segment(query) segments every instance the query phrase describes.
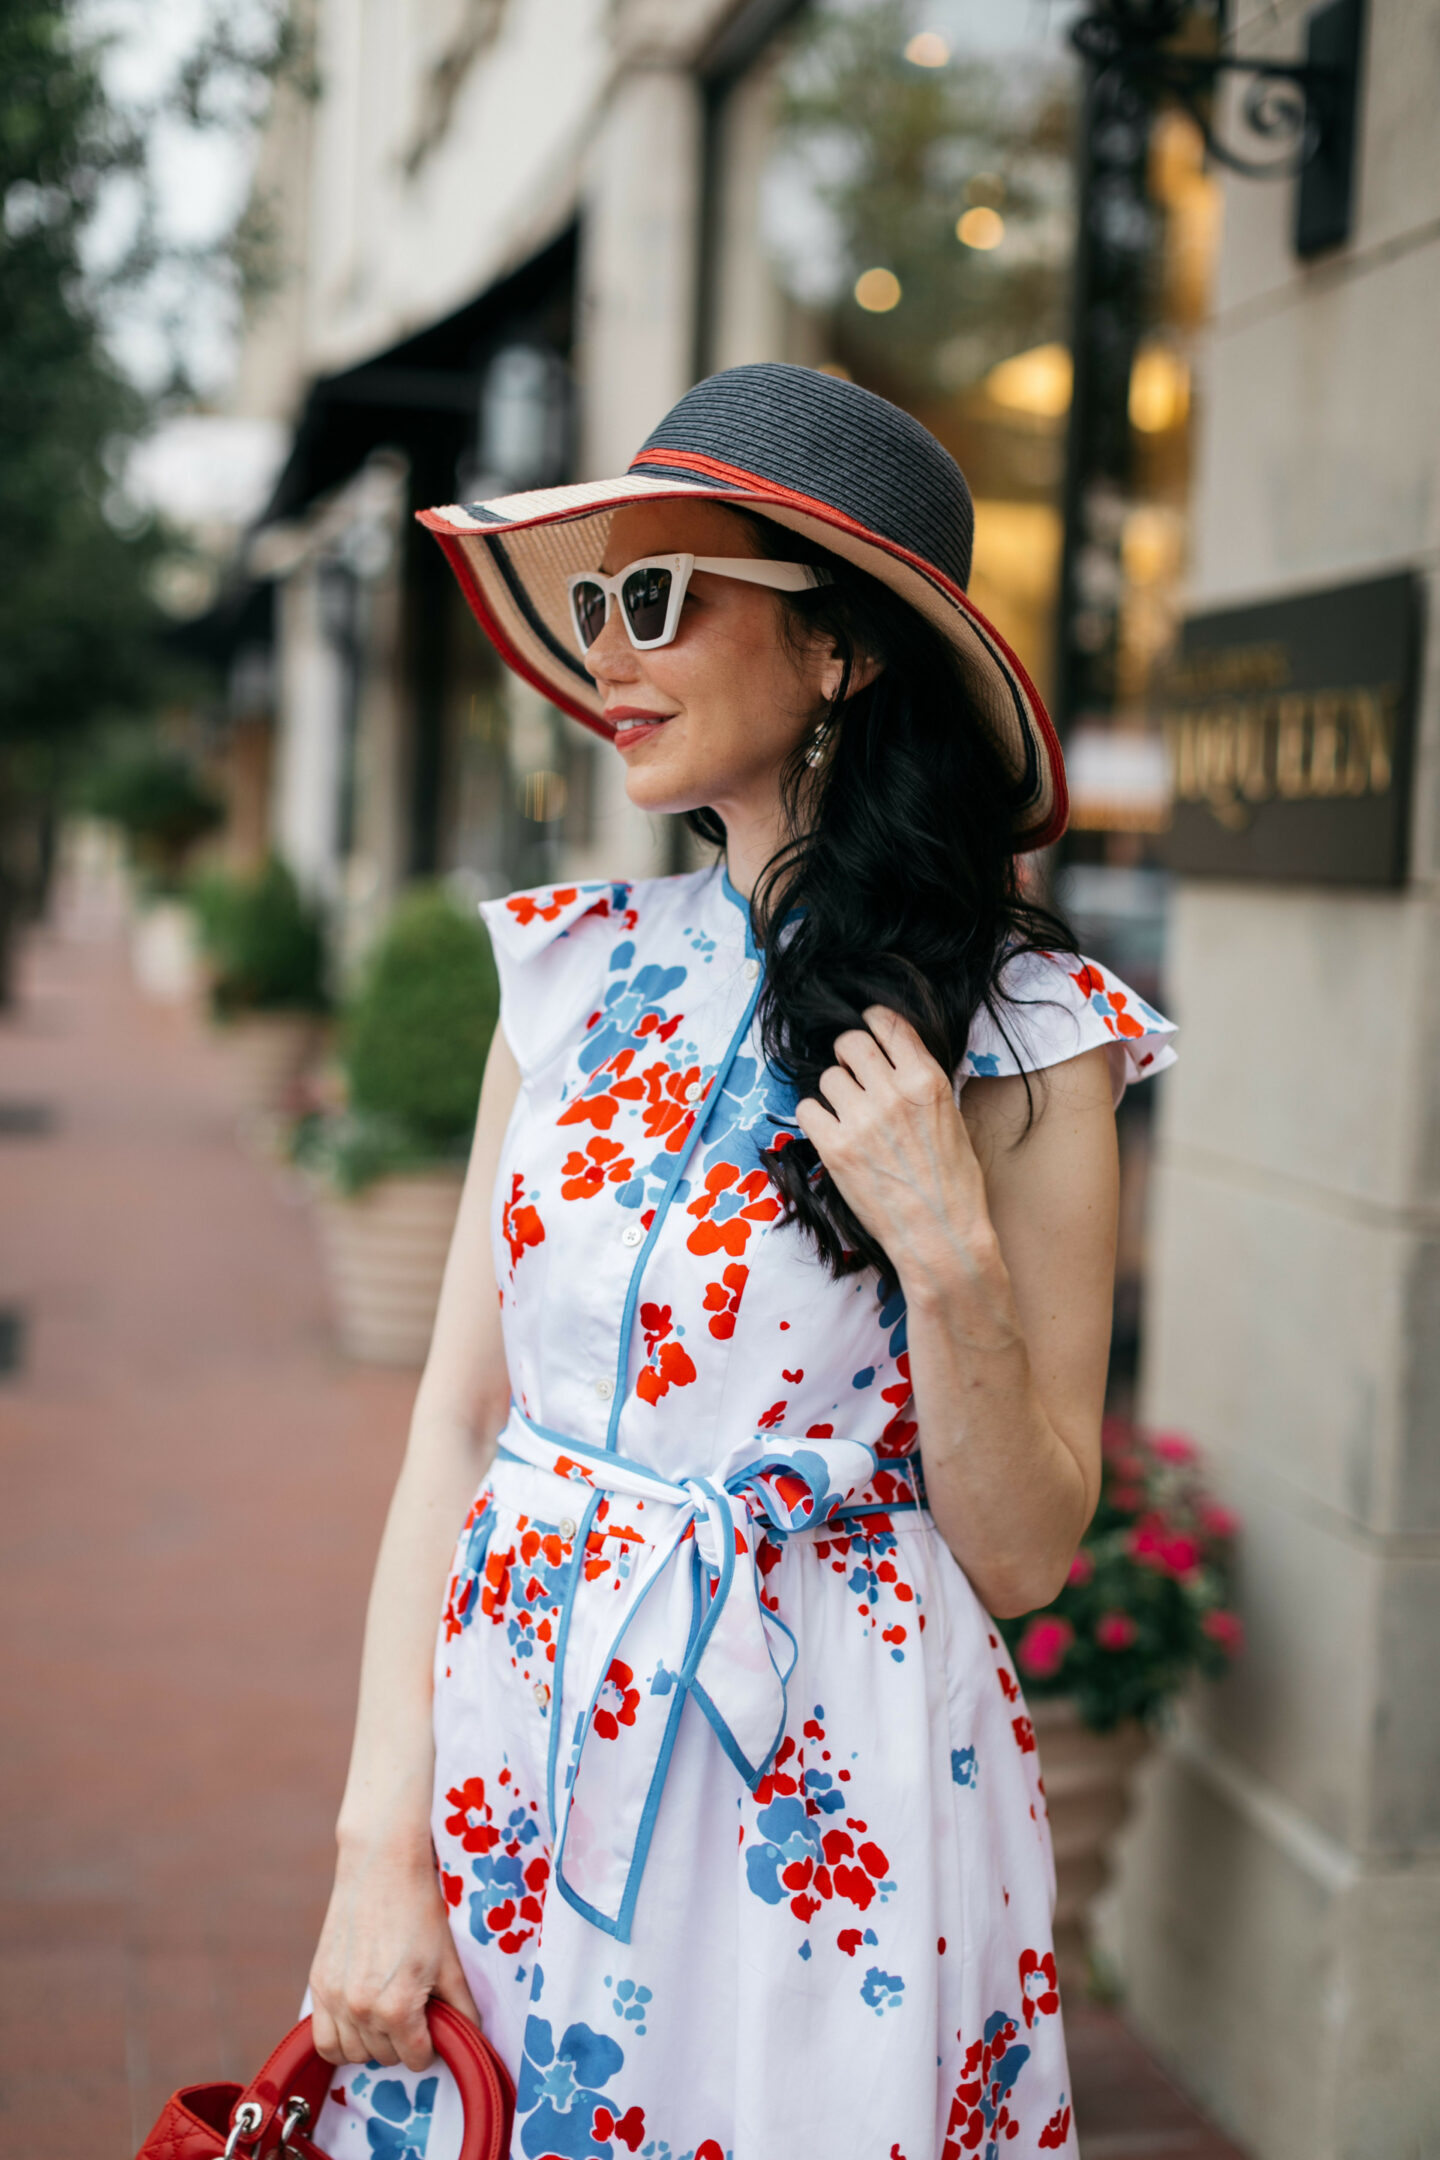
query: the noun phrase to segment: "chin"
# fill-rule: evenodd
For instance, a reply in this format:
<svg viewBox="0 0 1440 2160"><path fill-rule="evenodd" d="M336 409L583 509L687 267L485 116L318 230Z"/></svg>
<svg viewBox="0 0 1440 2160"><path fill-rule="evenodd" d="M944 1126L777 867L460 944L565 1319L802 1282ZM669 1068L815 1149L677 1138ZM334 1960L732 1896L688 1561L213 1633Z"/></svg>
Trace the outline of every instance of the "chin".
<svg viewBox="0 0 1440 2160"><path fill-rule="evenodd" d="M709 800L709 792L702 782L687 782L687 776L675 772L668 762L656 758L650 766L638 759L626 762L625 781L627 797L636 808L651 814L680 814L703 805Z"/></svg>

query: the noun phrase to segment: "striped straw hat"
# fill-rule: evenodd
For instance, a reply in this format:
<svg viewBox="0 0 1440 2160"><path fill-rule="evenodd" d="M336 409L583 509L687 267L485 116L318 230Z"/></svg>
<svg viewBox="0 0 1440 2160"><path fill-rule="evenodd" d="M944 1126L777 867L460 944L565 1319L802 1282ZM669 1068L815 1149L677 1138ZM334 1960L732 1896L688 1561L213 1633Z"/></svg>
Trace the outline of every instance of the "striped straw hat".
<svg viewBox="0 0 1440 2160"><path fill-rule="evenodd" d="M599 692L584 666L571 623L566 576L600 566L613 513L619 506L671 497L731 501L808 537L890 586L942 632L963 663L977 708L1021 790L1015 841L1017 852L1045 846L1064 831L1068 806L1062 755L1041 698L1008 643L967 597L975 518L969 488L956 462L915 418L856 384L795 365L764 363L733 368L702 381L679 401L644 444L626 475L421 512L420 519L439 539L479 622L506 662L562 709L609 740Z"/></svg>

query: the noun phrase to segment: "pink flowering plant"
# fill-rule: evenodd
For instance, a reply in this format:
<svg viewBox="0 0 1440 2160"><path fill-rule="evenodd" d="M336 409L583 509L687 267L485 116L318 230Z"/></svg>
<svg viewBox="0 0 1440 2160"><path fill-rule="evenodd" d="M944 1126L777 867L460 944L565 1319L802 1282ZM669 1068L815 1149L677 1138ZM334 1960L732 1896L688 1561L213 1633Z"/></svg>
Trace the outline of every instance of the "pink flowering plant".
<svg viewBox="0 0 1440 2160"><path fill-rule="evenodd" d="M1102 1732L1133 1718L1153 1725L1193 1672L1212 1679L1222 1676L1243 1645L1242 1626L1230 1603L1235 1518L1206 1494L1193 1444L1177 1434L1146 1435L1121 1420L1107 1420L1102 1434L1102 1486L1099 1504L1060 1595L1043 1611L1000 1623L1029 1696L1071 1696L1087 1726Z"/></svg>

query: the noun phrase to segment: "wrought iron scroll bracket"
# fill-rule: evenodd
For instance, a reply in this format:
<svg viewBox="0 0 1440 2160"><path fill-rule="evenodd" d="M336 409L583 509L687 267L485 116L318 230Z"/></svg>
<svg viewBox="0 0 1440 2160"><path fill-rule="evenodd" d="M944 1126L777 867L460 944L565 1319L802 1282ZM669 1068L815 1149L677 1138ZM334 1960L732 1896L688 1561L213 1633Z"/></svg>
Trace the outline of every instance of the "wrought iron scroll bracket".
<svg viewBox="0 0 1440 2160"><path fill-rule="evenodd" d="M1070 38L1096 78L1121 78L1143 94L1176 100L1194 119L1212 158L1246 179L1298 179L1295 250L1305 257L1340 244L1348 237L1352 219L1357 106L1365 0L1330 0L1307 17L1305 55L1294 60L1177 50L1169 43L1185 11L1173 0L1096 0L1096 6L1073 26ZM1219 133L1211 107L1215 89L1226 76L1241 78L1240 115L1249 136L1277 145L1274 156L1253 156Z"/></svg>

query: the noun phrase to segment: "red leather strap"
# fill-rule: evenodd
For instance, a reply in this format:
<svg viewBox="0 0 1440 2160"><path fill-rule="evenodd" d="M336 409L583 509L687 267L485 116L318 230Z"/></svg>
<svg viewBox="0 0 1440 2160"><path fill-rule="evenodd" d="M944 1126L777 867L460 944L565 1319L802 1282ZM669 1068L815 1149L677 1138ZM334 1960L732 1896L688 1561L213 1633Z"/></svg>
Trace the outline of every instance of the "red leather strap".
<svg viewBox="0 0 1440 2160"><path fill-rule="evenodd" d="M308 2101L314 2125L333 2080L345 2074L315 2054L308 2017L284 2037L244 2092L232 2085L185 2088L172 2096L137 2160L218 2160L241 2100L255 2102L263 2111L255 2137L242 2142L247 2159L272 2153L286 2102L294 2096ZM481 2032L445 2004L432 2001L427 2012L435 2050L453 2074L463 2102L465 2127L460 2160L507 2160L514 2110L514 2086L502 2061ZM296 2141L296 2151L325 2160L319 2148L302 2138Z"/></svg>

